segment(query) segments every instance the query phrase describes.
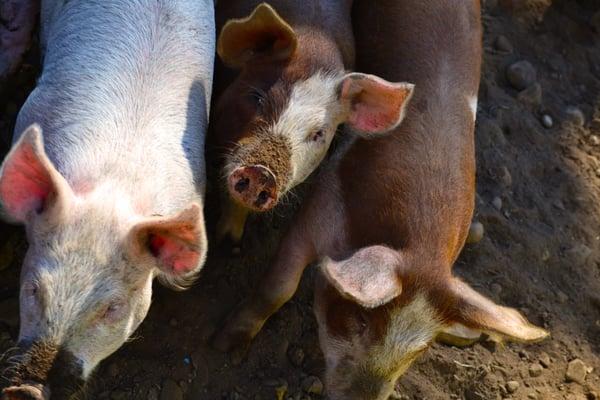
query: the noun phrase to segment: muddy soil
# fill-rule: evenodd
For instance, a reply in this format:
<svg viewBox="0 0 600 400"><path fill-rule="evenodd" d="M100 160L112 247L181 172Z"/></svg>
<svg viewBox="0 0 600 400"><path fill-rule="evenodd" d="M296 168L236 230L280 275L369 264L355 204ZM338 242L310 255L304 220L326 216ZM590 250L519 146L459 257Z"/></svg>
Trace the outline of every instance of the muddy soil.
<svg viewBox="0 0 600 400"><path fill-rule="evenodd" d="M596 0L559 0L533 17L522 10L507 10L505 1L487 1L484 13L484 65L479 101L477 132L478 175L476 217L486 229L482 241L466 246L455 268L457 274L497 302L518 308L533 322L549 329L553 338L536 345L479 343L464 350L435 344L398 383L396 399L600 399L600 3ZM156 285L151 312L133 339L100 366L88 390L87 399L320 399L319 381L325 365L317 343L311 291L313 271L308 269L296 297L268 322L255 341L247 360L237 366L206 343L224 314L255 287L297 203L292 200L269 215L251 219L240 256L213 247L199 283L187 292L175 293ZM18 274L26 243L22 229L0 224L0 352L9 347L18 334ZM34 49L19 73L0 92L0 156L7 152L16 113L34 84L38 58ZM212 231L218 213L217 184L209 187L208 218ZM506 75L512 64L527 60L535 71L535 77ZM530 1L544 7L548 1Z"/></svg>

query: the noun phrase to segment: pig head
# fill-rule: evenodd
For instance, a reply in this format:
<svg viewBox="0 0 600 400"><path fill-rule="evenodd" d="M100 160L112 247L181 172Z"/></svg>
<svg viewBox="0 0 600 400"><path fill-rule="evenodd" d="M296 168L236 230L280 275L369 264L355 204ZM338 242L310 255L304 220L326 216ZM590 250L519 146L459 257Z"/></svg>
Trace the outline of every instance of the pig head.
<svg viewBox="0 0 600 400"><path fill-rule="evenodd" d="M500 306L478 293L467 284L447 273L440 273L440 269L427 269L434 260L427 257L416 257L382 246L369 246L361 249L343 260L326 259L322 263L316 285L314 310L319 324L319 339L327 364L326 381L328 397L332 400L385 400L392 393L396 381L421 354L425 352L435 339L457 345L475 343L483 334L495 341L535 342L548 337L547 331L530 324L516 309Z"/></svg>
<svg viewBox="0 0 600 400"><path fill-rule="evenodd" d="M3 391L5 399L65 399L80 388L98 363L120 347L144 319L150 306L152 280L159 274L167 280L181 285L193 277L202 264L206 246L201 208L195 203L177 215L144 217L123 197L122 201L107 201L108 195L118 193L118 189L108 183L85 193L75 192L45 154L41 129L34 125L23 134L5 160L0 171L0 201L3 212L11 221L25 224L29 247L22 267L20 296L21 316L18 352L3 375L10 379L12 386Z"/></svg>
<svg viewBox="0 0 600 400"><path fill-rule="evenodd" d="M213 139L223 154L224 162L223 174L230 197L240 205L254 211L265 211L273 208L284 194L307 178L322 161L340 124L347 123L356 133L367 136L389 131L400 123L404 114L404 108L412 93L413 85L406 83L391 83L372 75L345 72L340 52L335 42L319 29L308 27L292 27L270 6L263 2L246 18L230 20L222 29L217 44L218 55L226 65L239 70L239 74L217 101L211 128Z"/></svg>

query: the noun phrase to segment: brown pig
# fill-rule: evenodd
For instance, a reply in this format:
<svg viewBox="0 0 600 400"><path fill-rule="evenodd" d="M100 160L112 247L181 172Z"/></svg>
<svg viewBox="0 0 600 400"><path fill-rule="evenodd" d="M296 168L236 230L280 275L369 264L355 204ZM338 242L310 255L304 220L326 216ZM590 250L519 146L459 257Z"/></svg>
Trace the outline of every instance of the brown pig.
<svg viewBox="0 0 600 400"><path fill-rule="evenodd" d="M222 26L217 45L217 52L224 64L240 71L217 99L211 123L210 141L223 157L223 177L227 186L228 197L218 228L219 239L228 236L236 243L241 239L246 218L250 211L260 212L272 209L288 191L306 179L322 161L340 124L345 123L360 135L371 136L384 133L396 127L403 118L403 110L412 93L413 85L405 83L391 83L372 75L345 72L354 65L354 45L350 16L351 0L302 1L290 0L274 0L269 4L245 0L232 0L216 4L217 27ZM219 83L227 73L218 66L216 74Z"/></svg>
<svg viewBox="0 0 600 400"><path fill-rule="evenodd" d="M355 17L358 67L391 80L408 80L415 83L416 89L404 122L390 134L370 140L357 138L339 153L319 176L314 190L305 202L282 242L273 264L254 295L238 308L215 339L216 347L225 350L243 351L268 318L294 294L303 271L309 263L320 261L315 291L315 312L318 320L320 342L326 361L326 390L331 400L384 400L392 391L396 380L421 353L440 335L453 342L475 341L484 333L496 340L536 341L547 337L547 331L532 325L515 309L498 306L452 274L452 267L464 244L473 212L475 188L474 128L482 51L479 1L470 0L444 2L433 0L364 0L356 2Z"/></svg>

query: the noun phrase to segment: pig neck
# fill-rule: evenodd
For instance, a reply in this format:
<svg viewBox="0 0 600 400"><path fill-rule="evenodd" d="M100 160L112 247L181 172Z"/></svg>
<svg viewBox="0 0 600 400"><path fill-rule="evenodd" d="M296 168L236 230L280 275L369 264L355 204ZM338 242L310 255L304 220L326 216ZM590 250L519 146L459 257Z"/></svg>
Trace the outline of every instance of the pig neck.
<svg viewBox="0 0 600 400"><path fill-rule="evenodd" d="M464 242L473 211L475 178L474 139L473 134L481 55L481 34L477 7L469 5L431 5L429 1L390 1L390 11L415 16L410 18L380 18L377 31L368 30L356 32L359 62L358 69L381 76L392 81L407 81L415 83L415 92L401 126L388 136L373 140L356 140L343 156L338 168L341 190L346 206L352 247L358 248L376 243L385 243L414 256L414 260L426 269L449 271ZM432 20L431 13L421 11L428 6L440 11ZM376 40L378 37L393 38L394 48L390 48L391 40Z"/></svg>
<svg viewBox="0 0 600 400"><path fill-rule="evenodd" d="M43 69L38 85L29 97L18 118L16 133L35 121L42 126L46 152L55 166L77 192L88 192L108 182L132 199L145 199L148 213L169 214L179 210L192 200L199 201L203 190L204 161L203 157L205 124L211 85L214 33L204 34L202 19L213 20L212 12L199 1L183 1L164 4L154 1L127 2L108 0L71 1L62 5L47 0L42 11L42 44L45 51Z"/></svg>

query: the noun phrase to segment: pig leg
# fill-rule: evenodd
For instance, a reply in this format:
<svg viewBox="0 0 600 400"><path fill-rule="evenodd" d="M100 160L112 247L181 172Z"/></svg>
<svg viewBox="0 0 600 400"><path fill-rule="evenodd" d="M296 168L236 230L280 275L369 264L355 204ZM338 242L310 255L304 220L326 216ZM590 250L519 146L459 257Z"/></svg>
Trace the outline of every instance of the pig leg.
<svg viewBox="0 0 600 400"><path fill-rule="evenodd" d="M33 29L35 25L37 16L40 10L40 0L0 0L0 81L4 80L11 74L15 72L21 61L23 56L28 49L31 43Z"/></svg>
<svg viewBox="0 0 600 400"><path fill-rule="evenodd" d="M249 210L226 198L222 213L217 226L217 242L222 242L225 238L229 237L235 245L240 244L244 230L245 223L249 214Z"/></svg>
<svg viewBox="0 0 600 400"><path fill-rule="evenodd" d="M268 318L287 302L296 291L303 272L306 266L315 260L317 255L315 249L301 224L294 224L281 243L275 260L263 278L256 292L248 299L243 301L228 317L222 330L216 334L213 340L213 346L224 352L231 352L235 363L239 363L247 351L252 340L260 330Z"/></svg>

